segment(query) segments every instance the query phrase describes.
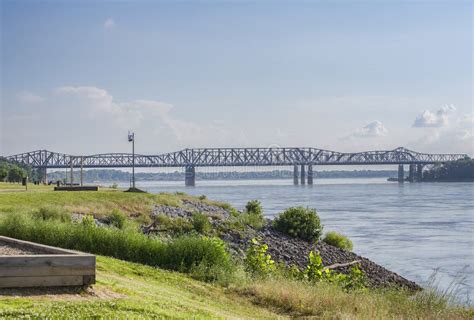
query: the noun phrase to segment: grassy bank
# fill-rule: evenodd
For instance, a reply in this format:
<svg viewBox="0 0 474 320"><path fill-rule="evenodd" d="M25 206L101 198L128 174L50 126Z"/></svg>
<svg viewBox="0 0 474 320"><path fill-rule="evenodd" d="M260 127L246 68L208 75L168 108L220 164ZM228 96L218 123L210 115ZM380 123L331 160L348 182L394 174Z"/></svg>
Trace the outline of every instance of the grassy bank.
<svg viewBox="0 0 474 320"><path fill-rule="evenodd" d="M76 319L112 319L177 318L187 319L230 318L250 319L254 318L271 319L279 316L270 310L253 304L244 296L227 292L223 288L197 281L179 273L166 271L142 265L99 256L97 260L97 283L92 290L80 292L72 292L57 290L51 290L49 294L42 291L32 289L20 291L0 289L0 318L9 318L13 319L24 318Z"/></svg>
<svg viewBox="0 0 474 320"><path fill-rule="evenodd" d="M253 277L236 263L230 274L226 267L229 261L222 263L221 245L210 238L195 234L184 238L152 239L136 231L137 224L150 214L154 205L184 206L183 200L203 201L221 206L226 206L203 198L197 198L182 194L163 194L157 195L125 193L113 190L105 190L97 192L54 192L46 190L32 190L27 192L17 191L0 191L0 234L99 254L97 268L97 284L91 289L80 292L33 290L0 290L0 318L89 318L234 318L263 318L314 317L324 319L441 319L470 319L474 317L473 309L449 306L444 298L428 292L413 293L393 289L384 291L372 289L344 290L335 283L295 281L278 273L266 278ZM63 217L75 213L92 214L99 217L107 216L117 208L125 213L127 222L123 228L90 226L87 222L74 223ZM208 283L197 281L192 277L209 281L219 280L208 276L221 272L226 281ZM182 271L186 274L163 270L156 267ZM100 255L114 256L128 261L118 260ZM46 206L52 212L38 210Z"/></svg>
<svg viewBox="0 0 474 320"><path fill-rule="evenodd" d="M156 194L138 193L125 193L119 190L107 188L102 188L97 192L53 192L53 186L36 185L29 185L28 191L24 191L24 187L19 184L0 182L0 214L3 212L20 212L36 210L43 206L62 208L72 213L87 214L91 214L97 217L101 217L116 209L120 210L130 216L146 215L150 214L154 205L183 206L182 200L189 199L203 201L209 204L227 207L227 204L206 199L200 200L198 198L179 193L175 194L167 193Z"/></svg>
<svg viewBox="0 0 474 320"><path fill-rule="evenodd" d="M0 290L0 318L12 318L89 319L93 318L104 319L141 319L145 318L208 319L278 319L301 317L313 317L319 319L472 319L474 312L461 308L448 308L440 301L435 299L429 300L424 296L412 297L403 292L393 291L381 292L371 291L346 293L334 286L322 284L310 286L282 279L272 280L241 281L226 288L194 280L182 274L106 257L98 256L97 263L97 284L86 291L51 290L47 291L35 289L21 290Z"/></svg>

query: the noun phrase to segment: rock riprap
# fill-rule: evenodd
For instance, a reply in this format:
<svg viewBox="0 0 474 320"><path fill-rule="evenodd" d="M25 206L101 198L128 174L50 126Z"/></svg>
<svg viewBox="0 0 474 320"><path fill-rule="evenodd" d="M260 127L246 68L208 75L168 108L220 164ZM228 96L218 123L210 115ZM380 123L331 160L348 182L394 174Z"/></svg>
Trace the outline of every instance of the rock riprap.
<svg viewBox="0 0 474 320"><path fill-rule="evenodd" d="M288 266L294 265L302 270L307 266L309 253L316 250L320 253L324 266L339 264L344 264L357 261L360 268L366 274L369 284L374 287L403 287L412 290L422 289L417 284L389 270L366 258L349 251L343 250L320 241L316 243L311 243L307 241L291 237L276 230L272 226L271 220L267 220L265 225L260 231L247 226L244 230L235 230L223 227L219 235L222 240L226 242L231 253L239 257L243 257L251 239L256 238L268 245L268 252L276 262L282 262ZM231 217L231 213L220 207L212 205L196 200L183 200L183 206L177 207L162 205L154 206L153 215L164 214L171 218L191 218L195 212L202 212L211 218L212 225L215 227L219 225L224 226L226 221ZM348 273L351 266L338 268L337 272Z"/></svg>

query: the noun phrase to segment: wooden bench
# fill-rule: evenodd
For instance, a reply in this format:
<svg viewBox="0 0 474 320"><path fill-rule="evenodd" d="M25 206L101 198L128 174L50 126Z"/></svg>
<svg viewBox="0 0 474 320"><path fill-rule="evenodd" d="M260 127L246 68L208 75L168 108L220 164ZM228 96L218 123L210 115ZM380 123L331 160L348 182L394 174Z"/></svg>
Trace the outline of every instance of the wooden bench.
<svg viewBox="0 0 474 320"><path fill-rule="evenodd" d="M98 186L60 186L56 186L55 188L54 186L54 191L98 191Z"/></svg>

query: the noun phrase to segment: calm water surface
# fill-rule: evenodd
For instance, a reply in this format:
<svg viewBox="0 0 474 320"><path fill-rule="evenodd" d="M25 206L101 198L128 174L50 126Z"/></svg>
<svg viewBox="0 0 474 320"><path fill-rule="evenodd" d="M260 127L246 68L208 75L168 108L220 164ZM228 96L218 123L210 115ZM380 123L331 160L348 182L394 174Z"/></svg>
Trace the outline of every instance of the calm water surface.
<svg viewBox="0 0 474 320"><path fill-rule="evenodd" d="M334 230L348 235L354 243L354 251L420 284L425 284L430 275L438 268L437 278L441 288L446 288L460 275L466 278L459 293L463 299L474 296L474 183L412 183L399 184L378 179L318 179L313 186L293 186L291 180L205 181L196 181L197 187L184 187L182 182L137 182L137 186L154 193L182 191L194 195L206 194L209 199L226 201L241 210L249 199L257 199L262 202L266 216L272 217L290 206L302 205L316 208L323 222L325 231Z"/></svg>

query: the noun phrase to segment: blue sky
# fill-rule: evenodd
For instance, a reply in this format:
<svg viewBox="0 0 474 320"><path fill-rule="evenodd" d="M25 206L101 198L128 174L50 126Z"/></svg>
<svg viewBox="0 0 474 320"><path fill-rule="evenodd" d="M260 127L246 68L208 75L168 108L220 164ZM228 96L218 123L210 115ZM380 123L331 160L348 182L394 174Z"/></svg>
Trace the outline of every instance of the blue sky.
<svg viewBox="0 0 474 320"><path fill-rule="evenodd" d="M128 129L136 131L138 151L145 153L159 153L189 147L242 146L310 146L342 151L389 149L401 146L428 152L466 152L473 155L472 56L472 2L350 1L323 2L247 1L130 2L66 1L2 1L2 78L0 155L45 148L61 152L80 153L117 152L128 151L126 135Z"/></svg>

